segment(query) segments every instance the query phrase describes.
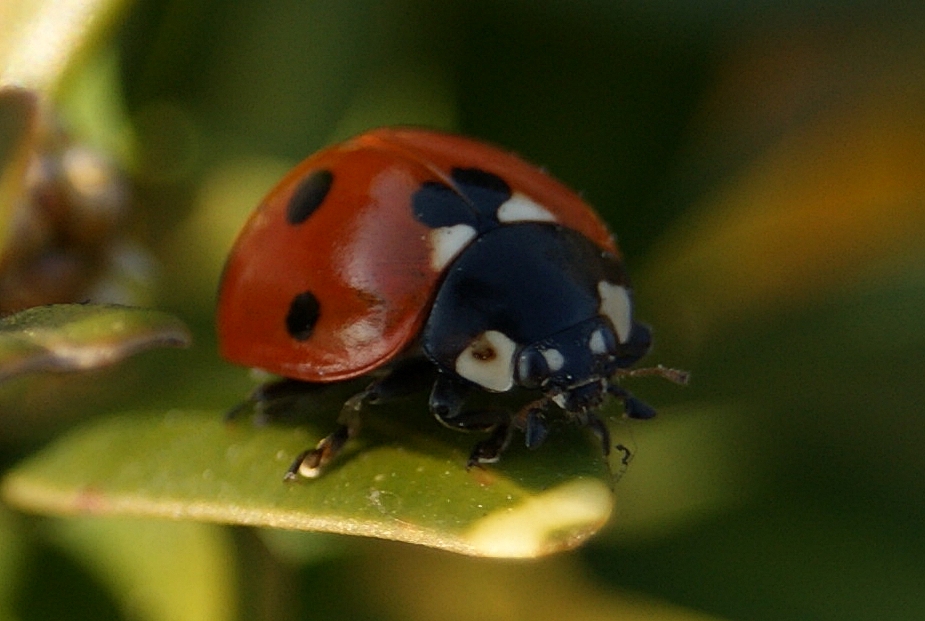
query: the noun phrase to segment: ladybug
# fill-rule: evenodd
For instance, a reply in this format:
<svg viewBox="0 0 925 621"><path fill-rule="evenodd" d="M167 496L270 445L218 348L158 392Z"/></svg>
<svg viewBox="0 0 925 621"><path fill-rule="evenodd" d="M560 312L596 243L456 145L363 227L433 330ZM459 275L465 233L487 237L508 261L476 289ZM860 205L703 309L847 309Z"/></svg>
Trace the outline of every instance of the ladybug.
<svg viewBox="0 0 925 621"><path fill-rule="evenodd" d="M248 401L268 408L303 390L372 373L372 383L345 403L334 432L296 458L285 478L315 477L357 431L362 409L429 386L429 408L438 421L456 430L489 432L469 456L468 467L497 461L517 430L523 431L527 447L537 448L547 435L546 413L556 409L599 436L605 456L611 448L608 429L596 412L608 394L623 400L629 418L650 418L655 411L631 395L615 381L629 375L658 375L682 384L688 378L685 372L660 367L629 370L651 347L650 329L634 320L630 283L615 240L598 215L576 194L543 171L498 148L459 136L412 128L377 128L302 161L277 184L247 221L227 260L218 295L217 326L220 352L228 361L265 370L284 379L259 388ZM467 397L476 392L524 394L524 405L516 410L466 407Z"/></svg>

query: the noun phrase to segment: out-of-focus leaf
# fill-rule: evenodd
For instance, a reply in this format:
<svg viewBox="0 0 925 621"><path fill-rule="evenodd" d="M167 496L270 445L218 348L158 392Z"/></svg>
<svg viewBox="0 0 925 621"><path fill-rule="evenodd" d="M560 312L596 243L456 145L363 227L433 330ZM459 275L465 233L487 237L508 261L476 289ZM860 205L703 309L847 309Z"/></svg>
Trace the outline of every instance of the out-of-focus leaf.
<svg viewBox="0 0 925 621"><path fill-rule="evenodd" d="M55 112L64 120L64 124L79 141L98 150L117 163L120 168L133 174L137 168L136 155L137 143L134 126L129 119L129 114L122 96L121 69L119 51L115 45L109 44L89 55L86 59L74 72L73 78L68 80L59 97L55 101Z"/></svg>
<svg viewBox="0 0 925 621"><path fill-rule="evenodd" d="M19 0L0 3L0 86L15 85L46 92L52 91L59 83L67 69L92 40L110 24L124 4L124 0L58 0L51 2L44 0Z"/></svg>
<svg viewBox="0 0 925 621"><path fill-rule="evenodd" d="M703 340L720 326L757 314L768 314L824 299L834 291L852 285L872 270L881 269L885 261L907 260L922 253L925 226L925 91L912 88L900 93L882 93L854 102L850 109L838 110L792 130L750 163L723 190L707 198L705 205L675 227L674 234L666 236L647 274L640 276L647 289L660 292L658 325L671 325L692 340Z"/></svg>
<svg viewBox="0 0 925 621"><path fill-rule="evenodd" d="M233 602L237 600L233 556L227 531L203 524L148 520L109 518L57 520L50 524L51 538L92 570L103 584L109 586L113 597L121 604L126 617L146 621L223 621L235 618Z"/></svg>
<svg viewBox="0 0 925 621"><path fill-rule="evenodd" d="M13 206L25 189L25 173L29 160L29 154L34 147L38 118L37 94L25 89L0 87L0 249L6 238Z"/></svg>
<svg viewBox="0 0 925 621"><path fill-rule="evenodd" d="M459 117L458 104L452 79L443 67L399 62L390 58L388 64L375 72L371 80L358 92L350 106L346 108L330 139L331 143L343 140L377 126L386 125L414 125L449 130L457 128Z"/></svg>
<svg viewBox="0 0 925 621"><path fill-rule="evenodd" d="M189 344L191 337L185 325L176 317L160 311L112 305L59 304L32 308L0 319L0 381L22 373L38 371L71 371L91 369L111 364L138 352L155 347L183 347Z"/></svg>
<svg viewBox="0 0 925 621"><path fill-rule="evenodd" d="M754 454L759 443L746 415L748 408L744 406L689 405L660 409L657 418L632 430L634 449L632 462L616 488L621 500L619 519L613 520L606 533L606 540L624 545L630 542L655 539L711 519L747 504L758 494L768 477L762 455Z"/></svg>
<svg viewBox="0 0 925 621"><path fill-rule="evenodd" d="M440 619L448 621L527 619L535 621L601 621L618 619L622 621L706 621L720 618L620 589L603 586L588 577L588 573L575 556L554 557L528 564L504 563L486 563L479 560L434 554L424 550L383 547L361 568L354 580L368 586L369 595L375 603L375 609L385 611L383 617L417 621ZM633 567L621 567L620 571L631 573Z"/></svg>
<svg viewBox="0 0 925 621"><path fill-rule="evenodd" d="M9 619L14 618L11 611L13 597L19 585L17 579L22 553L22 542L17 533L13 517L4 507L0 506L0 619Z"/></svg>
<svg viewBox="0 0 925 621"><path fill-rule="evenodd" d="M323 436L322 425L307 435L304 428L256 427L247 422L223 425L220 413L175 411L159 416L126 415L102 420L69 434L13 470L2 485L6 500L21 508L39 512L143 515L334 532L406 541L472 555L503 557L532 557L577 546L602 527L611 513L613 501L610 470L585 432L570 425L556 431L539 451L530 452L518 446L508 452L500 466L466 471L464 464L474 438L437 427L424 408L420 419L387 405L366 417L363 432L318 480L286 484L281 476L295 456ZM426 423L426 433L415 430Z"/></svg>
<svg viewBox="0 0 925 621"><path fill-rule="evenodd" d="M200 309L204 306L210 309L214 303L214 292L228 253L236 236L250 213L254 210L261 199L286 172L294 162L265 158L250 158L245 160L229 161L215 167L201 182L195 208L183 223L173 229L164 241L163 266L168 278L173 284L166 293L172 304L191 304ZM188 269L190 265L197 265L195 270Z"/></svg>
<svg viewBox="0 0 925 621"><path fill-rule="evenodd" d="M311 563L316 563L326 558L342 556L347 547L345 543L347 539L328 533L277 529L268 529L257 530L261 542L272 553L273 557L295 565L303 565Z"/></svg>

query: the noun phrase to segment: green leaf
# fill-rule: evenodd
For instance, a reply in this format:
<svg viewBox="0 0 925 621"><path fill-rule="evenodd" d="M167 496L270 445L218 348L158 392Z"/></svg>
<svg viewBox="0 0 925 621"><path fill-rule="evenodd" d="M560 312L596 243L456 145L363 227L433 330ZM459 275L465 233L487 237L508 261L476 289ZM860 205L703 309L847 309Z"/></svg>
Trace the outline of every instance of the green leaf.
<svg viewBox="0 0 925 621"><path fill-rule="evenodd" d="M58 304L31 308L0 319L0 381L23 373L37 371L65 371L86 370L114 363L128 356L150 348L166 346L177 347L187 346L191 338L187 327L176 317L160 311L113 305Z"/></svg>
<svg viewBox="0 0 925 621"><path fill-rule="evenodd" d="M12 514L0 505L0 619L14 619L12 611L17 592L21 585L18 578L25 555L23 542Z"/></svg>
<svg viewBox="0 0 925 621"><path fill-rule="evenodd" d="M306 433L307 427L256 426L245 420L225 425L219 412L174 411L154 416L128 414L98 421L69 434L10 472L2 485L5 498L14 505L34 512L144 515L361 535L410 542L472 555L502 557L533 557L577 546L605 525L613 506L610 469L587 432L569 424L557 429L539 451L513 446L498 467L465 469L464 464L475 437L438 427L420 404L402 411L396 407L379 406L365 418L363 432L318 480L283 483L282 474L297 454L316 443L325 431L322 424Z"/></svg>
<svg viewBox="0 0 925 621"><path fill-rule="evenodd" d="M214 526L196 523L112 518L54 520L44 525L50 540L84 564L110 592L115 601L123 608L125 618L172 621L222 621L236 618L233 604L236 600L235 562L230 534Z"/></svg>

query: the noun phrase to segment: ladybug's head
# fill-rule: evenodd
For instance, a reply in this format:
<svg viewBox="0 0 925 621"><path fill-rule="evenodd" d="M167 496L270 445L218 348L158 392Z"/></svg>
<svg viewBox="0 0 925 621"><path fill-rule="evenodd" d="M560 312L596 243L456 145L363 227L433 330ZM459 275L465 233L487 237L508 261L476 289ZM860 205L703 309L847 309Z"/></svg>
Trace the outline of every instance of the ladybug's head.
<svg viewBox="0 0 925 621"><path fill-rule="evenodd" d="M628 341L621 343L609 319L600 315L521 349L515 361L515 382L523 388L540 390L565 410L571 412L582 412L598 407L606 394L609 379L620 369L632 365L647 353L651 344L651 334L647 327L634 323Z"/></svg>

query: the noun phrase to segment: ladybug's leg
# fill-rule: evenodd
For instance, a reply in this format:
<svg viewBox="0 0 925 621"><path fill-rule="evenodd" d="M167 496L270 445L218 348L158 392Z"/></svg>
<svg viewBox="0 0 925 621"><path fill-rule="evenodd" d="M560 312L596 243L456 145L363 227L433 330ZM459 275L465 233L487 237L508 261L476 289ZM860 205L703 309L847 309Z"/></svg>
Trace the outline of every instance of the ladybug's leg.
<svg viewBox="0 0 925 621"><path fill-rule="evenodd" d="M334 432L322 439L315 448L304 451L297 456L285 474L284 480L289 481L296 480L300 475L306 478L317 478L325 465L331 461L340 451L349 439L357 435L360 429L360 412L365 403L370 401L370 388L356 394L345 402L337 419L338 425Z"/></svg>
<svg viewBox="0 0 925 621"><path fill-rule="evenodd" d="M611 437L609 429L602 419L595 412L589 411L578 415L578 419L581 424L589 428L599 440L601 444L603 455L605 457L609 456L611 449Z"/></svg>
<svg viewBox="0 0 925 621"><path fill-rule="evenodd" d="M471 453L467 461L467 469L486 463L494 463L498 461L501 455L510 443L514 430L514 426L508 421L500 422L495 425L489 438L476 444Z"/></svg>
<svg viewBox="0 0 925 621"><path fill-rule="evenodd" d="M360 414L364 407L370 404L378 404L403 396L417 392L433 381L433 364L422 358L412 358L397 364L362 391L354 395L345 402L337 419L338 425L334 431L319 442L315 448L307 450L298 455L284 476L287 481L295 480L300 475L307 478L316 478L322 470L340 451L349 439L358 435L361 425Z"/></svg>
<svg viewBox="0 0 925 621"><path fill-rule="evenodd" d="M520 409L514 418L514 426L525 433L525 446L529 449L536 449L543 443L548 435L548 427L546 422L545 413L550 404L549 398L544 397L528 403Z"/></svg>
<svg viewBox="0 0 925 621"><path fill-rule="evenodd" d="M639 399L623 388L615 384L610 384L607 388L608 393L620 399L624 402L624 411L629 418L646 420L653 418L656 414L655 409Z"/></svg>
<svg viewBox="0 0 925 621"><path fill-rule="evenodd" d="M254 421L258 424L281 421L289 418L296 418L293 414L300 411L297 402L301 399L312 396L321 391L328 389L331 385L305 382L291 379L283 379L275 381L264 383L251 392L247 399L228 411L225 416L226 422L232 421L249 410L253 410L256 415Z"/></svg>
<svg viewBox="0 0 925 621"><path fill-rule="evenodd" d="M510 411L498 409L485 409L463 410L465 399L471 389L471 384L465 383L445 374L439 374L434 384L429 403L430 410L437 420L449 428L465 431L491 431L489 438L475 445L467 462L467 468L480 464L496 462L509 443L516 425Z"/></svg>
<svg viewBox="0 0 925 621"><path fill-rule="evenodd" d="M433 386L429 400L429 408L432 414L443 424L450 427L458 427L454 422L459 416L466 398L471 390L471 385L457 380L451 376L439 372Z"/></svg>
<svg viewBox="0 0 925 621"><path fill-rule="evenodd" d="M455 379L449 375L439 374L434 384L429 403L429 408L431 412L440 423L452 429L464 431L491 431L502 424L510 426L512 415L507 410L489 409L463 410L466 397L471 390L471 385Z"/></svg>

